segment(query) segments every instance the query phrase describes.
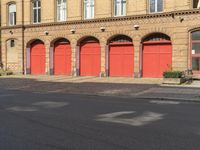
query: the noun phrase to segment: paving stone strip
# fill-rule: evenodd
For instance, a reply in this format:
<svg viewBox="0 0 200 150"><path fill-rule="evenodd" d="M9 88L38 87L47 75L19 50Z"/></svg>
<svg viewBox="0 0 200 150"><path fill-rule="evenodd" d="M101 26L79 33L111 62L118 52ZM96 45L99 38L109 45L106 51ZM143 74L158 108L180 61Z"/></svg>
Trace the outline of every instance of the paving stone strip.
<svg viewBox="0 0 200 150"><path fill-rule="evenodd" d="M86 77L76 77L54 76L11 76L7 77L0 77L0 88L11 90L27 91L37 93L61 93L84 94L94 95L107 96L116 96L146 98L151 98L160 99L164 98L177 99L187 99L200 100L200 88L186 88L174 86L169 87L165 86L160 86L161 79L143 79L121 78L108 78ZM122 81L124 83L118 83Z"/></svg>

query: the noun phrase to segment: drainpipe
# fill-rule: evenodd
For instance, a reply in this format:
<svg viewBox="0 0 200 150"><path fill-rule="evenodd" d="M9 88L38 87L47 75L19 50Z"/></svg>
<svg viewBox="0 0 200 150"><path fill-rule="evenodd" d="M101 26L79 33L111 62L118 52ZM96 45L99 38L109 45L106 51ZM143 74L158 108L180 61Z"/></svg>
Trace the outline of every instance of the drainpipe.
<svg viewBox="0 0 200 150"><path fill-rule="evenodd" d="M22 74L25 74L25 67L26 69L25 64L25 60L24 62L25 57L24 54L25 56L24 47L25 49L24 44L24 33L25 29L24 22L24 0L22 0Z"/></svg>

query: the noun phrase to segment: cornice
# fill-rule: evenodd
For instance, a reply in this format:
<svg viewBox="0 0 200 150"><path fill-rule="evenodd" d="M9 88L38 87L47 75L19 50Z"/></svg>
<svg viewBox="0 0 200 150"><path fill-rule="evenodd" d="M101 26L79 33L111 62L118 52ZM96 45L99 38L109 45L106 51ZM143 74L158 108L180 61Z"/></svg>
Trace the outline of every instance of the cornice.
<svg viewBox="0 0 200 150"><path fill-rule="evenodd" d="M72 25L82 24L89 23L100 23L104 22L119 21L133 20L144 19L152 18L169 17L173 17L177 16L186 15L199 14L200 12L200 10L182 10L180 11L176 11L160 13L152 14L133 15L132 16L114 17L103 18L87 20L77 20L62 22L54 22L48 23L34 24L24 25L11 26L13 27L8 26L2 27L0 28L1 30L10 29L14 29L25 28L23 29L30 28L35 28L42 27L55 26Z"/></svg>

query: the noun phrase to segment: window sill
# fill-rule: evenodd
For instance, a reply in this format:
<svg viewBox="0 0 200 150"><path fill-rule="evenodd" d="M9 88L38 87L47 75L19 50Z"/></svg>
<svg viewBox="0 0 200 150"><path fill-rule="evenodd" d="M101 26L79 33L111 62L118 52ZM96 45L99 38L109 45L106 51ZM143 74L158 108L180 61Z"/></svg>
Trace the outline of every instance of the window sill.
<svg viewBox="0 0 200 150"><path fill-rule="evenodd" d="M41 22L35 23L32 22L32 24L37 25L37 24L41 24Z"/></svg>
<svg viewBox="0 0 200 150"><path fill-rule="evenodd" d="M163 11L161 12L150 12L147 14L160 14L165 12Z"/></svg>
<svg viewBox="0 0 200 150"><path fill-rule="evenodd" d="M124 17L128 15L117 15L119 16L114 15L113 17Z"/></svg>

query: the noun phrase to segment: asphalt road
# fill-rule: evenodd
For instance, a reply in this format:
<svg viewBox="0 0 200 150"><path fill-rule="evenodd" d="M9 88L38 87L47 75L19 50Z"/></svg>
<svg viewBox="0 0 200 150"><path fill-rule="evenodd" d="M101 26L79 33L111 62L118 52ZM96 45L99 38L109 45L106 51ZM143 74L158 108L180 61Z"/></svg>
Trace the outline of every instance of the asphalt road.
<svg viewBox="0 0 200 150"><path fill-rule="evenodd" d="M169 101L147 100L128 98L92 96L82 95L60 94L46 94L6 90L0 87L0 150L200 150L200 103L189 102Z"/></svg>

